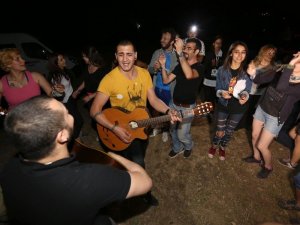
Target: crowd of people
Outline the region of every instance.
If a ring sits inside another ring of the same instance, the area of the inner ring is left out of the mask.
[[[19,51],[11,48],[0,50],[0,67],[8,73],[0,79],[0,96],[5,98],[9,110],[4,123],[5,130],[12,139],[18,153],[7,165],[1,173],[0,182],[9,218],[13,224],[115,224],[113,219],[99,212],[101,208],[113,202],[140,195],[147,205],[156,206],[160,203],[151,192],[152,180],[146,171],[145,159],[149,138],[136,138],[133,130],[141,124],[130,124],[134,129],[123,125],[120,117],[113,121],[104,113],[105,109],[115,108],[130,115],[135,119],[140,119],[134,112],[140,108],[151,108],[152,116],[168,115],[169,121],[163,128],[162,142],[167,142],[170,136],[171,148],[168,155],[172,159],[183,153],[184,158],[190,158],[195,144],[191,132],[193,116],[185,117],[183,112],[194,108],[199,100],[212,102],[214,110],[208,118],[215,130],[208,153],[208,158],[213,158],[217,151],[221,161],[226,160],[226,150],[234,133],[243,117],[252,123],[252,145],[253,153],[242,160],[247,163],[256,163],[262,166],[256,177],[266,179],[273,170],[270,144],[276,138],[295,105],[300,99],[300,52],[295,53],[287,64],[277,64],[276,59],[276,47],[269,44],[261,47],[256,57],[251,60],[248,56],[249,52],[247,44],[241,41],[234,41],[226,52],[222,49],[223,39],[220,35],[215,36],[205,54],[204,42],[190,30],[186,39],[180,38],[173,28],[166,28],[162,30],[160,42],[161,48],[154,51],[148,66],[138,63],[136,46],[130,40],[123,40],[118,43],[115,50],[115,59],[113,68],[109,67],[98,49],[91,45],[82,51],[82,57],[86,66],[81,84],[75,88],[73,83],[74,73],[66,67],[64,53],[55,53],[49,56],[49,77],[27,70]],[[124,165],[126,170],[120,170],[109,166],[78,162],[72,148],[75,139],[80,137],[83,121],[77,106],[76,100],[80,95],[86,105],[94,128],[100,125],[106,134],[120,140],[128,146],[120,151],[114,151],[114,142],[109,146],[102,143],[101,136],[99,141],[111,157]],[[280,163],[291,169],[296,168],[300,157],[299,125],[295,124],[289,134],[296,144],[290,158]],[[295,177],[296,200],[283,201],[278,205],[285,209],[300,210],[300,172]],[[204,95],[199,95],[200,90]]]

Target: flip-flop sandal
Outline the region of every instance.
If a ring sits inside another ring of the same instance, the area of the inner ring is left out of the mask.
[[[295,210],[300,211],[300,206],[298,206],[296,200],[286,200],[284,201],[279,201],[278,203],[279,207],[280,207],[287,210]]]

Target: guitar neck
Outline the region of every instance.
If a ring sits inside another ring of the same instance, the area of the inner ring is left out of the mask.
[[[161,123],[166,122],[171,120],[171,116],[169,115],[163,115],[165,116],[161,116],[147,119],[143,120],[141,120],[137,121],[138,127],[147,127],[151,125],[157,125]]]
[[[151,125],[157,125],[161,123],[167,122],[171,120],[171,116],[169,115],[165,115],[163,116],[155,117],[147,119],[142,120],[138,120],[137,123],[138,127],[147,127]],[[193,117],[195,113],[194,114],[194,110],[190,109],[188,109],[183,111],[177,112],[177,116],[181,118]]]

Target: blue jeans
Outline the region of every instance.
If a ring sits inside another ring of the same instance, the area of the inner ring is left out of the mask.
[[[300,190],[300,172],[296,172],[298,173],[294,176],[294,180],[295,188],[299,190]]]
[[[177,153],[183,150],[190,150],[192,149],[194,144],[192,140],[192,137],[190,131],[192,122],[194,117],[190,117],[188,118],[184,118],[183,117],[182,122],[178,122],[174,124],[171,124],[170,131],[172,139],[172,150]],[[182,111],[189,109],[193,109],[194,108],[196,104],[191,104],[189,108],[181,107],[174,104],[173,101],[170,101],[170,105],[169,106],[179,112]]]
[[[217,111],[217,132],[219,131],[223,131],[224,133],[225,134],[221,137],[215,135],[212,141],[214,145],[219,145],[224,148],[225,148],[230,140],[235,129],[239,122],[243,116],[243,113],[237,114],[230,114],[225,112],[221,112]]]

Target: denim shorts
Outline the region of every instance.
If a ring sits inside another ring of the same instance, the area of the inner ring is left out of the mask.
[[[262,109],[260,106],[258,106],[253,116],[256,119],[263,122],[264,124],[264,129],[268,130],[270,132],[275,135],[276,138],[278,135],[284,123],[280,124],[278,124],[278,118],[270,115],[268,114],[264,111]]]

